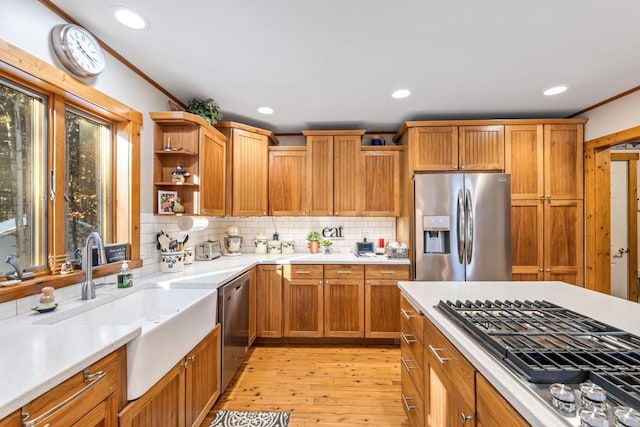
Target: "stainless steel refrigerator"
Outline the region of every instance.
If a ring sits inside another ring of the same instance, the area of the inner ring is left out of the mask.
[[[510,184],[510,175],[495,173],[458,174],[438,173],[436,174],[415,174],[414,179],[415,235],[413,243],[415,267],[414,279],[429,281],[471,281],[512,280]]]

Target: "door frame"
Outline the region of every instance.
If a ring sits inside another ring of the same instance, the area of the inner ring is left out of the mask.
[[[611,278],[610,253],[610,164],[611,148],[616,145],[640,139],[640,125],[624,130],[584,142],[585,166],[584,170],[585,178],[585,215],[586,231],[585,235],[586,251],[586,263],[585,288],[608,294],[611,294],[610,276]]]
[[[638,271],[637,236],[637,163],[640,158],[640,153],[618,153],[611,153],[611,161],[625,161],[627,164],[627,199],[628,233],[627,237],[628,257],[628,289],[627,300],[638,302]]]

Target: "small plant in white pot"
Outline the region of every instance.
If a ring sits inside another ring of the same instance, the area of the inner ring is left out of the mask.
[[[321,242],[321,244],[323,248],[323,253],[326,254],[330,254],[331,252],[331,248],[332,242],[328,239],[323,239]]]

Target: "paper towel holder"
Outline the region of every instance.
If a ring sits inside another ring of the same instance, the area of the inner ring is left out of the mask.
[[[207,217],[191,216],[183,216],[178,218],[178,227],[180,231],[198,231],[203,230],[207,228],[209,224]]]

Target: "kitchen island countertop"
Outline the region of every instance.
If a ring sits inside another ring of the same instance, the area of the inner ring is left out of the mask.
[[[455,322],[436,307],[440,300],[462,301],[469,300],[545,300],[593,318],[636,335],[640,335],[640,305],[621,299],[560,282],[400,282],[399,286],[402,292],[451,342],[469,361],[532,426],[543,426],[547,427],[568,425],[552,408],[526,387],[526,381],[510,371]]]
[[[368,257],[357,257],[352,254],[313,254],[303,253],[272,255],[244,253],[240,256],[219,258],[211,261],[196,261],[191,265],[186,265],[181,273],[157,273],[135,279],[133,289],[118,289],[113,285],[97,289],[97,300],[81,301],[79,290],[77,298],[59,302],[59,308],[52,313],[40,314],[33,312],[23,314],[0,321],[0,377],[2,381],[0,388],[0,420],[6,416],[116,349],[128,343],[141,333],[138,325],[102,326],[75,325],[61,327],[55,323],[47,324],[47,319],[61,320],[150,286],[209,288],[215,289],[237,276],[259,264],[384,264],[409,265],[409,259],[388,259],[382,256]]]

